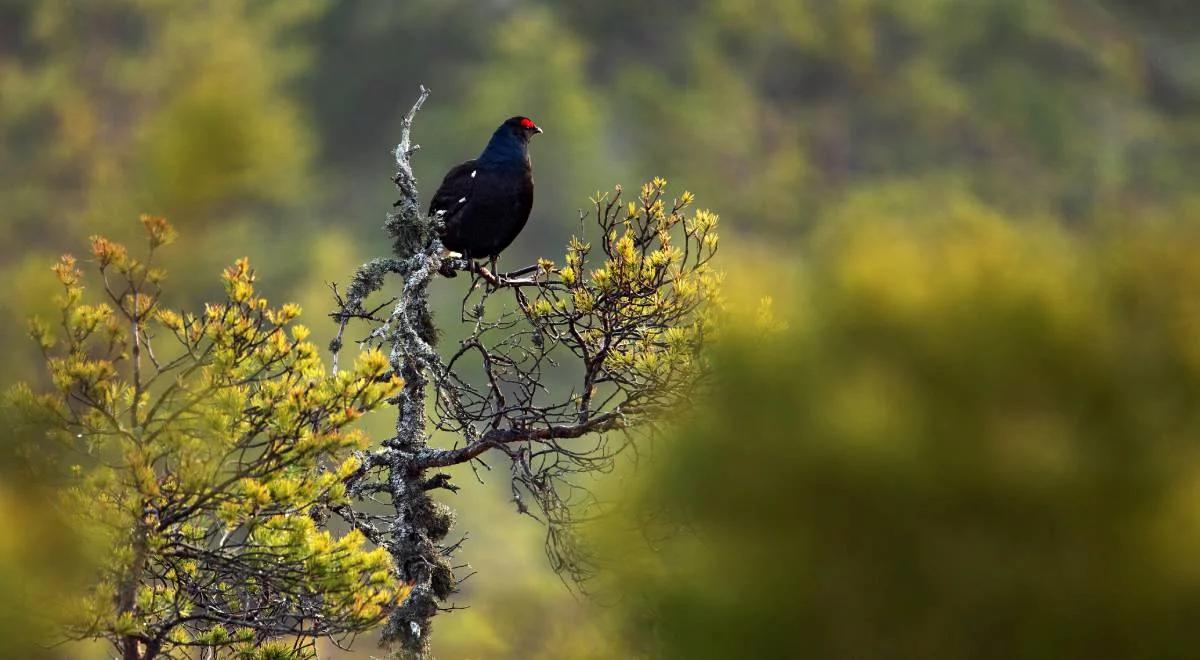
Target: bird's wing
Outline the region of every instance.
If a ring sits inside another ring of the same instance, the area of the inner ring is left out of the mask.
[[[466,204],[472,193],[475,179],[476,167],[476,162],[473,158],[451,169],[447,174],[430,202],[429,215],[436,215],[442,213],[443,220],[449,224],[461,211]]]

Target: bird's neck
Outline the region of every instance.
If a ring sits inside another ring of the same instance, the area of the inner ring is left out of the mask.
[[[528,166],[528,156],[526,144],[517,137],[508,132],[502,130],[495,133],[478,159],[477,163],[486,165],[509,166],[519,165],[520,166]]]

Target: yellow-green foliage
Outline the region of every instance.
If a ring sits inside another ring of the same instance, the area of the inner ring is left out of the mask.
[[[619,186],[612,195],[598,193],[592,200],[600,230],[598,255],[591,244],[576,236],[571,239],[561,268],[546,260],[539,260],[540,271],[548,277],[552,286],[539,287],[532,299],[522,299],[525,311],[541,330],[569,343],[585,360],[601,362],[600,379],[630,387],[630,410],[689,391],[699,373],[698,350],[706,335],[713,333],[715,316],[720,307],[722,275],[709,266],[718,246],[717,215],[703,208],[687,214],[695,196],[685,191],[679,198],[667,201],[665,179],[657,178],[643,185],[637,201],[621,206]]]
[[[776,318],[765,331],[751,321],[723,338],[715,356],[715,389],[648,462],[626,503],[663,525],[624,536],[615,525],[598,536],[627,615],[628,637],[657,647],[655,658],[786,657],[841,658],[1182,658],[1192,655],[1200,640],[1194,621],[1200,604],[1200,327],[1200,230],[1182,220],[1083,237],[1032,222],[1014,223],[962,199],[933,217],[901,219],[860,216],[823,232],[794,281],[778,282],[771,269],[751,271],[759,290],[796,289],[775,301]]]
[[[176,297],[192,296],[207,288],[209,274],[230,261],[225,245],[243,244],[249,252],[272,237],[279,238],[278,226],[302,224],[317,192],[312,183],[312,158],[316,136],[287,85],[311,63],[307,47],[295,37],[322,13],[323,0],[111,0],[79,3],[68,0],[8,3],[0,20],[6,27],[0,71],[0,168],[6,184],[0,191],[0,276],[16,285],[0,290],[0,304],[21,313],[49,313],[50,282],[41,276],[46,261],[94,232],[129,239],[133,233],[125,219],[146,208],[172,218],[180,227],[204,229],[189,232],[189,251],[177,257],[172,289]],[[38,366],[29,352],[11,352],[16,377],[28,377]],[[22,342],[20,323],[0,327],[0,343],[14,347]],[[279,278],[295,260],[268,261],[259,255],[257,263]],[[315,240],[305,232],[289,231],[284,241]]]
[[[53,390],[39,394],[23,383],[10,390],[7,402],[23,411],[25,420],[44,429],[46,441],[79,450],[58,503],[89,541],[107,549],[102,574],[69,615],[70,636],[138,640],[145,647],[199,642],[223,647],[287,633],[316,634],[362,630],[376,623],[399,597],[387,551],[367,548],[357,531],[339,537],[319,528],[313,517],[320,507],[345,503],[343,479],[360,465],[350,452],[365,445],[366,437],[351,424],[402,386],[379,351],[362,352],[352,370],[327,375],[305,327],[291,323],[300,312],[298,305],[271,306],[254,290],[254,272],[244,258],[223,273],[226,298],[196,314],[171,310],[162,305],[160,285],[166,274],[155,262],[156,250],[174,239],[173,229],[162,218],[143,216],[150,256],[139,262],[124,247],[99,236],[92,239],[92,255],[107,301],[88,304],[80,262],[67,254],[53,269],[61,286],[56,323],[33,320],[30,332],[44,351]]]

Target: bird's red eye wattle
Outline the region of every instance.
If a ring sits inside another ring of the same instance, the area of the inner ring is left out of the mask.
[[[527,129],[536,129],[537,127],[531,119],[527,118],[521,118],[520,123],[521,127]]]

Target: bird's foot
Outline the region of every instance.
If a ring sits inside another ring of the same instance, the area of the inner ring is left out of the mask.
[[[501,282],[497,275],[483,265],[478,265],[475,272],[480,276],[480,278],[486,281],[490,287],[497,288],[500,286]]]

